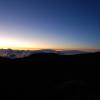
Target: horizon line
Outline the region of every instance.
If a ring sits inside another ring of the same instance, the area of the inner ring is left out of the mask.
[[[92,52],[93,51],[100,51],[100,48],[0,48],[1,49],[6,49],[19,50],[40,50],[45,49],[58,50],[58,51],[61,50],[75,50],[88,51]]]

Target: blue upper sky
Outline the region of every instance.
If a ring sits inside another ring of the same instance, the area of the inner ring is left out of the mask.
[[[0,0],[0,47],[15,48],[64,48],[100,48],[100,0]]]

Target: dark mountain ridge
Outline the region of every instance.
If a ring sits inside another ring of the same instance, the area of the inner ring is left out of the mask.
[[[1,75],[1,84],[0,86],[4,88],[5,87],[14,88],[16,91],[16,88],[21,88],[21,91],[24,92],[23,98],[28,98],[26,99],[32,98],[30,97],[36,94],[32,93],[37,90],[37,89],[43,93],[46,92],[47,96],[48,96],[48,100],[56,99],[60,99],[64,100],[68,99],[69,100],[76,100],[74,99],[80,100],[84,99],[93,100],[99,100],[100,98],[100,79],[99,81],[100,73],[99,69],[100,65],[100,52],[95,52],[97,53],[91,53],[72,55],[59,55],[54,53],[50,53],[44,54],[46,53],[33,54],[27,57],[23,58],[16,59],[12,59],[4,58],[0,57]],[[49,92],[44,91],[44,92],[41,90],[46,90]],[[19,95],[19,92],[16,93]],[[38,94],[40,93],[38,92],[37,92]],[[44,96],[46,95],[41,95]]]

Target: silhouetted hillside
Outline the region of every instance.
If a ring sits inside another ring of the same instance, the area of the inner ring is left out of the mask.
[[[1,88],[9,88],[10,91],[12,87],[13,89],[13,91],[18,91],[16,92],[12,92],[14,96],[14,94],[23,96],[23,98],[27,98],[28,99],[36,95],[34,94],[37,93],[38,93],[39,97],[41,93],[45,94],[41,96],[48,96],[48,100],[52,100],[53,99],[58,100],[56,99],[65,100],[86,100],[84,99],[93,100],[99,100],[100,98],[100,69],[99,71],[100,63],[100,52],[95,53],[82,54],[74,55],[60,55],[53,53],[43,54],[45,53],[34,54],[30,56],[23,58],[18,59],[14,59],[0,58],[1,76]]]

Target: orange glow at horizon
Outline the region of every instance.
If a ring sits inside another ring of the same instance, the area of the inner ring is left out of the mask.
[[[4,47],[0,47],[0,49],[6,49],[19,50],[39,50],[46,49],[50,49],[58,51],[65,50],[77,50],[89,52],[95,52],[100,51],[100,49],[95,49],[95,48],[93,49],[89,48],[91,49],[79,48],[66,48],[68,49],[61,48],[63,49],[59,48],[55,49],[56,48],[52,49],[54,48],[20,48],[14,47],[16,48],[12,47],[13,48],[6,47],[2,48]]]
[[[30,50],[34,48],[35,49],[39,49],[45,47],[47,48],[47,46],[42,44],[36,43],[31,43],[23,41],[21,41],[13,39],[8,39],[4,38],[6,39],[0,39],[0,48],[6,49],[9,48],[13,49],[17,49],[21,50],[22,49],[27,50],[31,49]]]
[[[34,44],[36,43],[28,43],[24,41],[20,41],[12,39],[7,39],[9,38],[2,39],[1,37],[0,42],[0,49],[9,49],[7,48],[18,50],[34,50],[47,49],[61,50],[77,50],[88,51],[92,52],[93,51],[100,51],[100,49],[92,48],[73,48],[75,47],[72,48],[71,46],[66,48],[56,48],[58,47],[52,48],[54,47],[50,48],[48,44],[43,45],[38,43]]]

